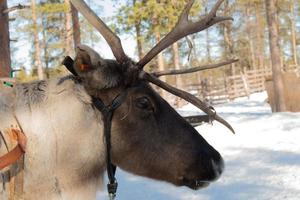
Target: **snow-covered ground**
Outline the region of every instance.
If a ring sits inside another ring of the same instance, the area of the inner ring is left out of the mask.
[[[232,124],[236,132],[235,136],[216,121],[213,126],[209,125],[203,125],[196,128],[207,141],[213,146],[222,154],[226,164],[226,169],[221,178],[207,188],[197,191],[193,191],[185,187],[176,187],[170,184],[132,175],[124,171],[118,170],[117,176],[119,184],[117,199],[122,200],[211,200],[282,200],[286,199],[291,200],[300,200],[300,113],[286,113],[272,114],[269,107],[265,102],[266,97],[266,93],[259,93],[251,95],[250,99],[244,98],[238,99],[233,102],[214,107],[219,114]],[[190,105],[188,105],[179,110],[182,114],[188,114],[197,112],[196,108]],[[107,199],[106,192],[99,194],[100,199]]]

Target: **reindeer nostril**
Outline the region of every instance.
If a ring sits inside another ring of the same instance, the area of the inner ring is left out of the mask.
[[[224,170],[224,162],[222,158],[220,157],[221,158],[217,161],[213,159],[211,160],[211,164],[214,172],[215,174],[215,180],[217,180],[220,176]]]

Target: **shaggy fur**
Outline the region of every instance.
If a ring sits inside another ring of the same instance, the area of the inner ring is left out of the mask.
[[[0,129],[4,134],[11,125],[17,125],[13,116],[14,111],[28,139],[27,151],[25,158],[25,167],[24,188],[25,194],[24,199],[30,200],[41,199],[41,194],[49,199],[91,199],[95,198],[95,191],[100,188],[102,172],[104,170],[105,156],[100,116],[95,111],[90,103],[90,98],[80,84],[74,82],[72,78],[68,77],[59,80],[43,81],[17,85],[15,89],[10,91],[15,95],[9,94],[0,94]],[[9,188],[8,183],[0,185],[0,199],[5,200]],[[7,152],[2,140],[0,143],[1,155]],[[7,179],[3,173],[1,179]]]
[[[85,45],[80,45],[77,49],[77,54],[74,65],[75,70],[79,76],[83,77],[83,83],[90,91],[88,91],[89,94],[93,92],[93,91],[97,91],[102,89],[106,89],[115,87],[119,85],[123,82],[123,69],[118,66],[116,60],[109,60],[101,58],[99,54],[89,47]],[[83,69],[82,66],[86,66]]]

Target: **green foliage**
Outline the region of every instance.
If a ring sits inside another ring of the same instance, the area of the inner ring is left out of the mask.
[[[179,16],[187,1],[183,0],[170,1],[164,0],[160,1],[154,0],[150,0],[146,1],[142,0],[143,1],[127,1],[127,4],[119,9],[119,11],[116,16],[119,25],[126,31],[131,31],[136,24],[144,26],[142,27],[148,29],[148,34],[150,34],[154,31],[158,31],[164,33],[169,32],[171,28],[175,26]],[[191,17],[198,13],[200,9],[200,4],[196,2],[191,11]]]
[[[81,39],[83,44],[86,44],[94,48],[97,43],[101,40],[101,36],[100,35],[95,29],[87,20],[83,19],[82,19],[80,23],[81,31]]]
[[[158,34],[162,37],[168,33],[175,25],[177,21],[179,16],[186,4],[186,0],[171,0],[173,1],[165,0],[128,0],[125,5],[120,8],[117,13],[115,17],[116,18],[117,30],[119,32],[124,32],[132,34],[135,34],[136,36],[136,40],[141,42],[143,46],[143,51],[146,52],[154,46],[157,42],[157,38],[154,37]],[[199,13],[202,8],[199,2],[200,1],[196,1],[193,6],[190,13],[190,18],[195,18],[195,15],[199,17]],[[172,59],[172,55],[169,51],[165,51],[164,55],[167,62]],[[153,70],[154,65],[152,60],[150,64],[149,70]],[[136,35],[136,31],[137,27],[140,29],[140,35]]]
[[[37,10],[41,13],[63,13],[68,12],[70,11],[70,7],[67,5],[63,3],[43,3],[43,4],[37,7]]]
[[[66,33],[65,20],[66,13],[70,11],[70,6],[62,0],[42,0],[36,2],[37,22],[37,28],[39,33],[39,37],[41,50],[41,57],[44,70],[48,78],[54,76],[60,75],[65,73],[65,70],[61,67],[61,62],[64,56],[65,46],[65,37]],[[33,32],[35,27],[33,25],[31,12],[30,8],[18,11],[15,24],[17,24],[16,29],[17,32],[23,34],[18,34],[19,40],[27,41],[27,44],[31,44],[30,54],[27,60],[31,60],[31,66],[34,66],[34,53],[35,53]],[[100,41],[100,34],[84,19],[80,17],[81,34],[82,42],[89,45],[93,46]],[[29,69],[30,73],[20,75],[20,79],[28,80],[37,79],[37,70],[33,68]],[[21,66],[24,64],[14,59],[14,66]],[[99,12],[99,7],[95,10]]]

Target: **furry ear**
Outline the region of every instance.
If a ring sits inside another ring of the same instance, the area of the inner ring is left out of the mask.
[[[78,45],[76,52],[76,56],[74,61],[73,68],[76,73],[82,80],[84,84],[85,88],[91,91],[94,90],[98,90],[110,88],[118,86],[123,80],[122,76],[123,72],[122,69],[117,62],[113,60],[109,60],[101,58],[99,54],[91,48],[85,45]]]
[[[74,64],[74,68],[77,73],[80,74],[86,72],[88,72],[95,69],[99,66],[103,65],[104,63],[104,59],[102,59],[98,53],[89,47],[85,45],[79,45],[76,50],[76,56]]]

